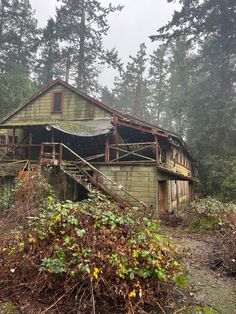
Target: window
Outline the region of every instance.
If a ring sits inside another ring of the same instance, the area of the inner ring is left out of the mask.
[[[15,140],[14,143],[13,142],[13,136],[8,136],[8,142],[9,144],[18,144],[18,136],[15,136]]]
[[[179,160],[178,155],[178,153],[176,153],[175,156],[175,162],[179,163],[178,162],[178,158]]]
[[[64,95],[62,91],[54,91],[52,94],[52,113],[58,114],[56,113],[62,113],[63,109],[63,99],[64,101],[63,97]]]
[[[6,137],[7,136],[3,135],[1,136],[0,137],[0,144],[5,145],[6,143]]]

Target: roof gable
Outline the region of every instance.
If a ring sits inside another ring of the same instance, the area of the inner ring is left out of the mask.
[[[90,96],[78,90],[69,84],[59,79],[56,79],[41,89],[29,98],[15,110],[0,120],[0,124],[9,125],[18,121],[20,126],[24,121],[23,125],[39,124],[45,124],[57,121],[72,121],[84,119],[102,119],[114,116],[114,120],[118,119],[124,121],[128,126],[132,127],[132,125],[136,126],[140,131],[172,137],[178,140],[186,151],[187,151],[191,158],[193,158],[191,152],[182,138],[176,134],[141,120],[139,118],[126,114],[120,112],[110,107]],[[68,106],[66,114],[50,116],[51,112],[51,102],[49,94],[54,88],[55,90],[62,89],[68,92],[83,101],[79,104],[75,100],[73,109],[69,108],[71,105],[70,101],[74,100],[68,100],[67,105]],[[37,108],[37,101],[40,102],[40,97],[42,100],[44,96],[49,96],[49,100],[44,100],[48,107],[42,116],[42,110],[39,105]]]
[[[28,99],[15,110],[3,118],[0,122],[2,124],[8,124],[14,121],[35,121],[33,122],[41,121],[68,120],[84,119],[103,118],[110,117],[118,112],[93,98],[79,91],[65,82],[59,79],[57,79],[41,89],[35,94]],[[62,114],[51,115],[51,105],[52,101],[51,94],[54,90],[64,92],[64,104],[65,106]]]

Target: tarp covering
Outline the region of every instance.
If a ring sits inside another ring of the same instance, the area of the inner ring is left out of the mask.
[[[62,121],[58,122],[54,125],[55,124],[51,125],[51,127],[64,133],[71,135],[82,137],[89,137],[103,135],[108,134],[112,128],[111,119],[100,119],[98,120],[94,120],[72,121]]]

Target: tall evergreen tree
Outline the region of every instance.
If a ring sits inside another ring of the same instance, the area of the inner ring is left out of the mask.
[[[146,66],[147,64],[146,47],[144,43],[142,43],[135,57],[130,56],[130,60],[127,65],[126,70],[122,73],[121,77],[116,79],[115,84],[114,92],[117,97],[119,101],[120,107],[119,109],[123,111],[143,119],[150,120],[150,112],[148,106],[148,82],[146,76]]]
[[[15,63],[20,64],[29,75],[30,72],[34,63],[35,55],[37,48],[37,22],[34,17],[34,13],[30,4],[28,0],[13,0],[8,2],[8,10],[7,14],[8,18],[5,21],[5,26],[4,24],[6,30],[2,42],[2,53],[3,57],[2,61],[5,69],[3,70],[7,71],[8,64]]]
[[[103,7],[98,0],[57,0],[62,4],[57,10],[57,23],[60,34],[60,38],[64,44],[64,50],[67,57],[67,72],[70,65],[72,74],[73,74],[78,88],[86,92],[98,89],[97,79],[101,65],[106,63],[115,67],[120,65],[120,61],[118,59],[117,51],[113,49],[109,51],[103,47],[103,36],[106,36],[109,29],[108,16],[111,13],[123,8],[120,6],[112,6],[111,4],[107,7]]]
[[[13,64],[10,70],[6,73],[0,75],[0,82],[1,80],[0,89],[0,118],[1,118],[12,110],[20,105],[23,100],[27,98],[35,92],[36,87],[29,79],[21,65],[17,64]]]
[[[9,0],[0,0],[0,71],[2,72],[4,69],[5,60],[7,56],[6,46],[7,42],[7,37],[8,39],[10,29],[11,21],[11,4]]]
[[[115,95],[113,91],[111,90],[106,86],[102,88],[101,87],[100,96],[100,100],[104,103],[110,106],[111,107],[115,108],[119,108],[118,100]]]
[[[189,123],[189,128],[187,134],[187,138],[199,160],[200,179],[201,177],[203,185],[202,191],[219,195],[225,195],[224,181],[230,168],[236,167],[232,165],[232,154],[236,157],[235,129],[234,127],[236,119],[235,84],[235,59],[236,43],[235,36],[236,32],[235,13],[235,0],[187,0],[182,2],[182,9],[175,13],[171,21],[165,26],[158,30],[158,34],[150,37],[154,40],[161,40],[168,42],[185,36],[190,42],[195,43],[195,51],[197,51],[191,71],[191,106],[188,107],[187,116]],[[223,165],[228,163],[228,167]]]
[[[163,120],[165,114],[167,99],[167,91],[168,69],[167,48],[164,44],[157,49],[150,55],[150,66],[148,79],[149,89],[149,108],[152,118],[152,122],[162,126]]]
[[[165,120],[168,127],[176,132],[182,136],[186,135],[188,124],[188,118],[187,114],[189,106],[189,91],[191,87],[190,82],[191,80],[189,71],[190,55],[189,48],[185,40],[186,39],[180,39],[171,44],[169,48],[170,59],[169,64],[169,73],[167,94],[166,105]]]
[[[46,27],[42,31],[39,49],[40,54],[38,59],[38,63],[35,69],[37,78],[37,82],[41,85],[49,83],[52,80],[58,77],[62,77],[65,72],[65,64],[63,65],[62,57],[59,45],[58,35],[57,31],[57,27],[55,22],[51,17],[47,23]]]
[[[34,13],[28,0],[0,0],[0,82],[0,116],[12,110],[33,92],[34,88],[29,77],[32,72],[35,55],[37,48],[37,36],[38,32],[37,27],[37,22],[34,17]]]

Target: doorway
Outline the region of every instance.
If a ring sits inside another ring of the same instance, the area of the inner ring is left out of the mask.
[[[161,215],[162,215],[167,213],[167,181],[158,181],[158,216],[161,217]]]

